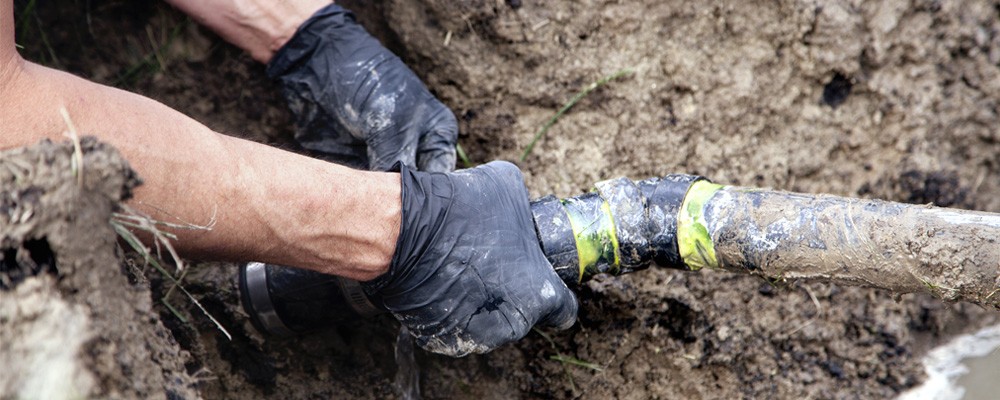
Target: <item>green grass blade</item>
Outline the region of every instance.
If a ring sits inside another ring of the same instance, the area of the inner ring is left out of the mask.
[[[545,134],[558,120],[565,113],[586,96],[598,88],[612,81],[633,73],[632,69],[622,69],[612,74],[608,75],[597,81],[590,84],[574,96],[555,113],[542,127],[535,135],[520,157],[520,161],[523,163],[530,154],[537,143]]]
[[[456,151],[458,158],[462,161],[464,168],[471,168],[474,166],[471,162],[461,145],[456,143]]]
[[[18,36],[26,35],[25,30],[29,20],[29,17],[33,16],[36,6],[37,0],[30,0],[27,4],[24,9],[18,17],[18,21],[15,28]]]
[[[170,310],[172,314],[184,323],[187,324],[188,320],[168,301],[166,297],[161,298],[161,303]]]
[[[558,352],[558,349],[554,341],[549,334],[548,334],[537,328],[532,328],[533,331],[537,333],[545,339],[549,343],[552,348],[557,350]]]
[[[577,359],[576,358],[560,354],[558,355],[549,356],[551,360],[559,361],[563,363],[569,364],[586,368],[596,371],[604,371],[603,367],[596,364]]]
[[[114,81],[113,86],[132,85],[136,77],[148,68],[152,67],[154,71],[159,69],[160,63],[157,57],[169,47],[177,37],[179,37],[182,31],[190,21],[190,18],[187,18],[182,21],[173,27],[166,41],[161,44],[158,48],[154,48],[152,52],[148,53],[137,62],[130,67],[120,76]],[[158,61],[154,66],[153,61]]]

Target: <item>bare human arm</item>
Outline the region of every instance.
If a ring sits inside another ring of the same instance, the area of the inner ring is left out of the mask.
[[[94,134],[119,148],[147,183],[135,193],[134,204],[156,216],[157,209],[195,223],[218,214],[213,231],[182,233],[177,246],[186,256],[202,258],[248,260],[298,266],[361,280],[367,295],[393,313],[425,349],[454,356],[486,352],[522,337],[536,324],[565,328],[574,323],[577,307],[574,295],[558,277],[539,247],[522,174],[513,164],[498,162],[455,173],[441,173],[453,168],[457,126],[452,112],[435,99],[404,64],[361,28],[350,11],[323,1],[318,10],[294,14],[295,24],[269,24],[282,16],[280,9],[292,3],[246,0],[209,0],[204,3],[174,0],[182,9],[209,17],[200,19],[259,60],[284,61],[278,78],[293,83],[310,82],[320,92],[317,109],[325,114],[318,134],[322,143],[346,133],[367,147],[366,161],[380,169],[399,162],[400,174],[356,171],[218,134],[154,101],[22,61],[13,48],[12,0],[0,0],[0,77],[0,149],[58,137],[65,128],[57,110],[65,106],[81,132]],[[388,100],[369,104],[367,100],[374,92]],[[222,18],[197,7],[208,3]],[[287,67],[308,63],[306,72]],[[306,58],[289,59],[288,50]],[[356,110],[345,115],[336,111],[342,108]]]
[[[176,217],[196,223],[208,221],[215,214],[217,222],[211,231],[179,231],[178,250],[188,257],[229,260],[255,260],[302,267],[361,280],[369,280],[386,272],[396,246],[400,217],[400,175],[358,171],[216,133],[197,122],[151,99],[103,86],[22,60],[14,47],[13,0],[2,0],[0,11],[0,149],[28,145],[45,138],[60,140],[66,127],[57,110],[65,106],[81,134],[92,134],[120,149],[146,183],[135,192],[134,206],[163,219]]]

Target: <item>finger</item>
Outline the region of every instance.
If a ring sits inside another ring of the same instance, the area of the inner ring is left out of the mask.
[[[543,287],[543,291],[547,291],[551,288],[554,293],[553,299],[559,300],[552,302],[550,311],[539,320],[538,325],[552,327],[561,330],[569,329],[575,322],[577,318],[578,308],[578,302],[573,292],[560,280],[556,279],[548,281]],[[545,297],[545,292],[542,296]]]
[[[456,163],[456,153],[455,146],[458,131],[457,122],[451,110],[439,103],[438,111],[428,124],[428,128],[421,137],[417,149],[417,165],[419,170],[430,172],[449,172],[454,170]]]
[[[418,154],[418,166],[421,171],[432,172],[450,172],[455,169],[457,156],[454,147],[442,149],[423,151]]]
[[[371,136],[368,141],[368,157],[369,169],[373,171],[389,171],[397,162],[412,168],[416,168],[416,156],[417,140],[415,135],[400,134],[393,137]]]

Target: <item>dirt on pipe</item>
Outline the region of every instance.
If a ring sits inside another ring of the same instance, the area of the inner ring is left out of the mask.
[[[761,276],[774,282],[803,280],[875,287],[899,294],[926,292],[945,301],[964,301],[1000,310],[1000,214],[941,208],[925,205],[910,205],[874,200],[851,199],[834,196],[813,196],[784,192],[738,188],[722,188],[705,204],[704,215],[717,259],[716,268]]]

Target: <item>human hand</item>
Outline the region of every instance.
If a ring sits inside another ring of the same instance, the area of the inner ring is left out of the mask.
[[[268,74],[282,83],[284,95],[297,119],[296,139],[306,148],[321,153],[330,161],[371,170],[387,170],[397,162],[426,171],[443,172],[452,170],[455,165],[455,143],[457,139],[457,123],[452,112],[431,94],[416,75],[400,60],[357,24],[352,13],[335,4],[322,9],[306,21],[269,63]]]
[[[578,305],[573,294],[558,277],[540,249],[534,227],[526,190],[519,170],[508,162],[493,162],[479,167],[447,174],[418,172],[406,167],[401,170],[402,192],[402,222],[396,251],[387,273],[363,285],[369,297],[389,310],[412,332],[420,346],[430,351],[457,357],[473,353],[484,353],[506,343],[522,338],[535,323],[565,329],[575,322]]]

